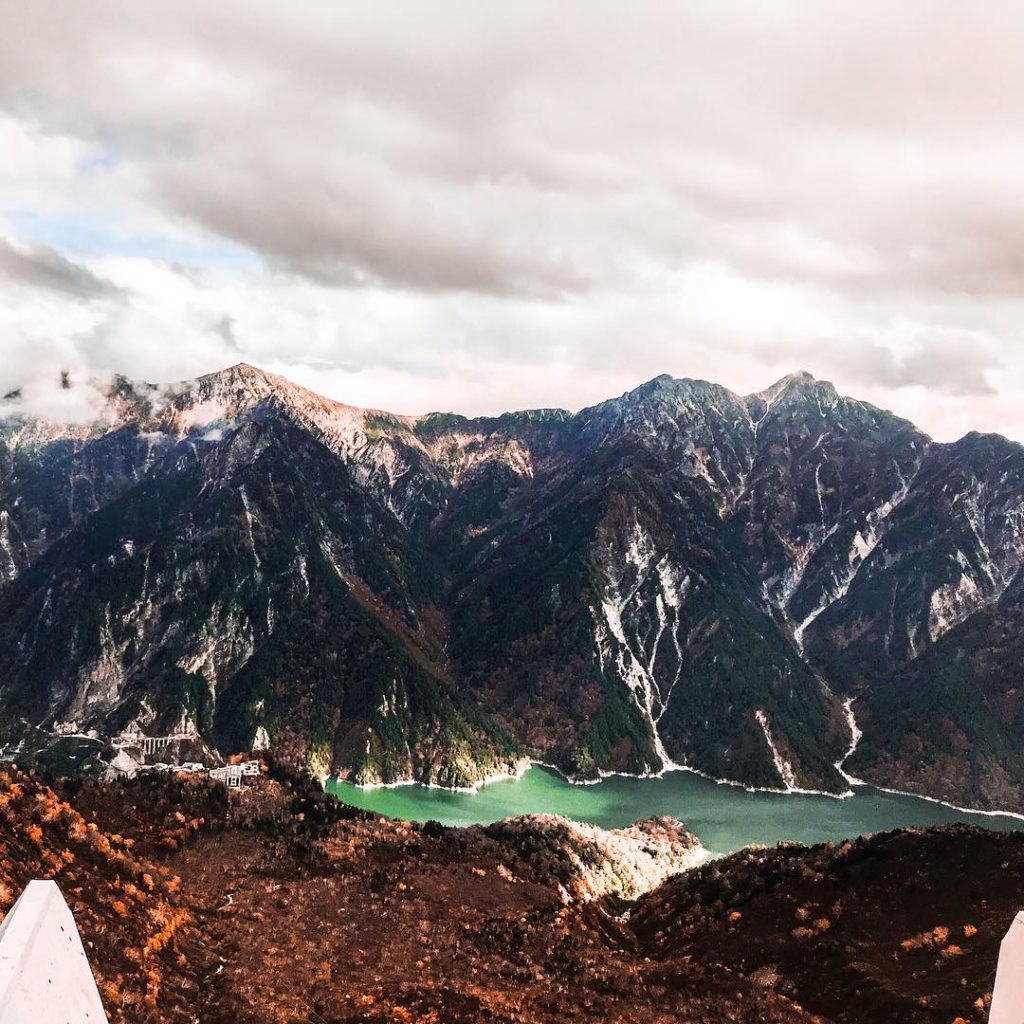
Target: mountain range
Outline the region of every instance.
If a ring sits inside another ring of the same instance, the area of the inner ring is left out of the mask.
[[[30,416],[15,390],[0,405],[0,746],[73,733],[187,735],[221,755],[263,743],[314,768],[368,783],[410,780],[463,787],[515,769],[528,756],[583,781],[608,772],[651,774],[682,767],[757,788],[842,794],[855,779],[980,808],[1024,811],[1024,700],[1019,684],[1024,638],[1024,448],[997,435],[969,434],[955,443],[936,443],[910,423],[799,372],[747,397],[708,382],[660,376],[626,394],[575,413],[548,409],[472,418],[447,413],[411,417],[345,406],[243,363],[192,381],[159,386],[118,378],[103,391],[94,421],[71,425]]]

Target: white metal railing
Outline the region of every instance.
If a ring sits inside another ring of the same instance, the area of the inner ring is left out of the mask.
[[[55,882],[35,880],[30,882],[0,926],[0,1024],[109,1024],[72,914]]]
[[[1024,911],[1020,911],[1016,916],[1001,944],[996,979],[988,1024],[1024,1024]]]

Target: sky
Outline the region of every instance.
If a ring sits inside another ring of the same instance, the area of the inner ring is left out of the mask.
[[[121,374],[156,381],[180,380],[246,360],[347,403],[411,413],[448,408],[471,414],[540,406],[583,407],[662,374],[710,379],[747,394],[798,368],[911,419],[943,441],[978,428],[1024,440],[1024,11],[1020,4],[853,0],[660,2],[446,0],[349,4],[247,0],[76,3],[0,0],[0,373],[0,394],[19,386],[35,411],[81,416],[54,388],[62,369],[77,383]]]

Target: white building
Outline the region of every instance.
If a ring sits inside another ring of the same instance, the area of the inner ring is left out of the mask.
[[[211,769],[209,774],[211,779],[223,783],[228,789],[237,789],[241,787],[242,783],[243,774],[241,765],[228,765],[223,767]]]
[[[243,787],[243,780],[247,778],[258,777],[261,772],[260,762],[256,759],[237,764],[230,764],[222,767],[211,769],[209,773],[211,779],[221,782],[229,788],[236,789]]]

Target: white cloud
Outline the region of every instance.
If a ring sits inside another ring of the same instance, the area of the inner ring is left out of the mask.
[[[1024,116],[1024,12],[1010,3],[856,2],[518,3],[330,5],[138,0],[74,6],[0,0],[0,237],[0,388],[58,371],[176,378],[247,358],[352,401],[412,411],[447,406],[473,412],[536,404],[581,406],[667,370],[750,391],[799,366],[915,419],[939,437],[976,425],[1024,438],[1024,285],[1020,124]]]

